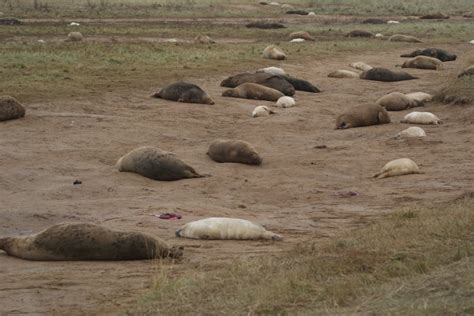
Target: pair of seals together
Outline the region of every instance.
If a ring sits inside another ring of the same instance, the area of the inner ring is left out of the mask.
[[[116,231],[96,225],[83,223],[75,224],[58,224],[33,235],[22,237],[14,237],[0,238],[0,250],[5,251],[8,255],[29,260],[63,261],[68,260],[140,260],[170,257],[175,258],[181,257],[183,253],[183,248],[172,247],[163,241],[145,233]]]

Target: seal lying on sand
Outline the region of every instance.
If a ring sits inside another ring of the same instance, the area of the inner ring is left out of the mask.
[[[365,38],[374,37],[375,35],[375,34],[371,32],[362,30],[353,30],[346,34],[345,37],[367,37]]]
[[[435,115],[429,112],[412,112],[408,114],[399,122],[403,123],[416,124],[437,125],[442,124],[442,121]]]
[[[407,97],[413,100],[420,102],[427,102],[432,101],[433,97],[433,96],[427,93],[423,92],[413,92],[411,93],[405,94]]]
[[[125,232],[110,229],[96,225],[84,223],[75,223],[73,224],[60,224],[52,226],[36,234],[22,237],[14,237],[0,238],[0,249],[5,251],[8,255],[28,260],[49,261],[84,260],[138,260],[162,258],[168,257],[177,258],[182,256],[183,248],[171,247],[161,240],[150,235],[138,232]]]
[[[244,73],[235,75],[227,78],[220,83],[221,86],[226,87],[234,88],[244,83],[254,83],[277,90],[281,92],[286,95],[291,96],[295,94],[295,89],[292,84],[288,82],[285,77],[272,75],[265,73],[257,72],[259,73]]]
[[[394,138],[398,138],[396,139],[403,138],[421,137],[425,137],[426,135],[425,131],[421,128],[420,127],[412,126],[396,134]]]
[[[377,81],[388,82],[393,82],[398,81],[418,79],[418,78],[411,75],[405,72],[394,72],[388,69],[382,68],[374,68],[363,72],[360,76],[361,79]]]
[[[0,121],[4,121],[8,120],[17,119],[25,116],[25,108],[14,98],[10,96],[0,96]]]
[[[444,62],[449,61],[453,61],[457,59],[457,55],[456,54],[452,54],[446,51],[446,50],[435,48],[425,48],[427,49],[422,49],[413,51],[412,53],[399,55],[401,56],[399,57],[414,57],[422,55],[422,56],[426,56],[436,58]]]
[[[282,240],[281,236],[267,230],[261,226],[253,223],[247,220],[232,218],[224,218],[212,217],[188,223],[176,231],[176,236],[194,239],[225,240],[255,240],[259,239]]]
[[[360,75],[357,73],[352,71],[344,70],[337,70],[328,74],[328,77],[335,78],[359,78]]]
[[[248,28],[252,28],[267,29],[277,29],[286,28],[286,26],[280,23],[277,23],[265,21],[255,21],[257,22],[253,22],[246,24],[247,29]]]
[[[252,117],[258,117],[267,116],[271,114],[275,114],[275,112],[271,110],[266,106],[258,106],[253,110],[252,115]]]
[[[208,94],[198,86],[190,83],[182,82],[177,82],[160,89],[155,93],[154,92],[153,97],[166,99],[173,101],[188,103],[211,104],[211,105],[215,104]]]
[[[254,165],[260,165],[263,160],[253,146],[247,142],[239,140],[225,140],[219,139],[211,143],[208,150],[207,155],[213,160],[220,163],[224,163],[228,162],[235,163],[240,163]]]
[[[285,95],[279,91],[259,84],[249,83],[243,83],[237,87],[232,89],[225,90],[221,95],[225,97],[230,97],[252,99],[258,100],[277,101],[281,97]]]
[[[312,84],[308,81],[301,79],[296,78],[288,75],[279,76],[284,79],[290,83],[294,88],[295,90],[316,93],[318,93],[322,91],[317,87]]]
[[[423,106],[423,103],[415,100],[411,99],[404,94],[399,92],[394,92],[380,98],[375,103],[383,107],[388,111],[400,111],[419,106]]]
[[[387,111],[382,107],[378,105],[362,105],[354,107],[348,110],[342,114],[337,117],[336,122],[336,129],[344,129],[356,127],[360,127],[367,126],[390,123],[390,117]]]
[[[288,37],[291,40],[300,38],[301,39],[302,39],[310,41],[315,41],[315,38],[311,36],[308,32],[304,31],[299,31],[291,33]]]
[[[412,160],[408,158],[400,158],[402,159],[397,159],[389,162],[382,168],[380,172],[376,173],[373,177],[378,179],[395,176],[413,174],[418,174],[422,173],[416,163]]]
[[[276,106],[279,107],[283,108],[287,108],[295,106],[296,102],[295,101],[292,97],[284,96],[282,97],[280,97],[277,101]]]
[[[443,66],[443,62],[437,59],[432,57],[424,56],[421,55],[407,60],[400,66],[403,68],[413,68],[420,69],[439,70],[444,68]]]
[[[286,59],[287,56],[286,55],[280,48],[275,45],[268,45],[264,50],[262,56],[265,58],[269,59],[282,60]]]
[[[405,42],[416,43],[420,43],[423,42],[419,39],[413,36],[404,35],[400,34],[396,34],[391,36],[388,38],[388,41],[393,42]]]
[[[178,158],[173,153],[161,150],[154,147],[144,146],[146,147],[140,147],[128,153],[119,159],[117,163],[118,170],[122,172],[131,172],[136,173],[151,179],[165,181],[171,181],[189,178],[200,178],[205,176],[199,174],[191,167]]]

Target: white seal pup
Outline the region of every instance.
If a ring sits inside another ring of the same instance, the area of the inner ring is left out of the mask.
[[[423,103],[409,98],[405,94],[398,92],[393,92],[386,95],[377,100],[375,103],[383,107],[388,111],[400,111],[419,106],[423,106]]]
[[[306,40],[301,38],[298,38],[290,40],[291,43],[302,43],[306,41]]]
[[[275,45],[270,45],[266,47],[263,52],[263,57],[269,59],[282,60],[286,59],[287,56],[286,55],[280,48]]]
[[[360,75],[357,73],[352,71],[344,70],[337,70],[328,74],[328,77],[335,78],[359,78]]]
[[[423,92],[415,92],[411,93],[408,93],[404,95],[410,99],[420,102],[428,102],[432,101],[433,96],[430,94]]]
[[[363,62],[355,62],[348,65],[351,67],[362,71],[366,71],[372,69],[373,67]]]
[[[437,125],[442,124],[442,121],[435,115],[429,112],[412,112],[408,114],[399,122],[403,123],[416,124],[421,124],[430,125],[428,124]]]
[[[425,131],[421,128],[420,127],[412,126],[396,134],[394,138],[398,139],[403,138],[421,137],[425,137],[426,135]]]
[[[252,115],[253,118],[258,117],[267,116],[271,114],[276,114],[266,106],[258,106],[253,110]]]
[[[277,67],[275,67],[271,66],[273,67],[268,67],[260,69],[255,72],[260,73],[266,73],[270,75],[279,76],[283,76],[287,75],[286,71],[284,69]]]
[[[278,107],[285,108],[292,107],[296,105],[294,98],[288,96],[285,96],[281,97],[277,100],[276,105]]]
[[[210,218],[204,219],[188,223],[176,231],[176,236],[194,239],[205,239],[236,240],[255,240],[259,239],[276,240],[282,240],[281,236],[267,230],[261,226],[244,219],[212,217]]]
[[[378,179],[395,176],[413,174],[418,174],[422,173],[416,163],[412,160],[408,158],[401,158],[399,159],[393,160],[388,163],[382,168],[380,172],[376,173],[373,177]]]

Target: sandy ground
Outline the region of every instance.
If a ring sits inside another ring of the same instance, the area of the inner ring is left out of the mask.
[[[200,85],[214,97],[216,105],[184,104],[149,98],[154,83],[147,83],[141,91],[119,91],[47,102],[26,104],[28,112],[24,119],[0,123],[0,235],[22,235],[36,232],[56,223],[78,221],[102,224],[108,227],[144,231],[185,247],[185,257],[177,264],[153,262],[29,262],[0,254],[0,314],[111,314],[124,310],[138,298],[161,269],[172,269],[178,273],[198,267],[209,269],[225,261],[287,250],[300,242],[314,242],[364,224],[396,208],[447,201],[474,189],[474,107],[428,103],[423,110],[433,112],[445,122],[441,126],[423,126],[428,136],[424,139],[395,140],[390,137],[409,126],[398,122],[409,111],[391,112],[393,124],[334,131],[336,115],[353,106],[371,103],[389,92],[434,91],[446,81],[447,74],[457,72],[462,65],[465,53],[473,49],[467,45],[443,46],[460,55],[459,61],[447,63],[444,71],[407,70],[421,79],[395,83],[383,83],[352,79],[335,79],[326,77],[331,70],[346,69],[351,61],[364,61],[372,65],[392,68],[402,60],[398,55],[424,45],[407,44],[406,49],[374,54],[358,54],[300,64],[293,56],[282,62],[262,60],[262,65],[278,65],[294,75],[312,81],[325,91],[319,94],[296,93],[297,106],[289,109],[275,109],[276,115],[254,119],[250,115],[255,105],[271,105],[271,102],[223,98],[219,84],[228,74],[210,78],[183,78]],[[174,152],[198,171],[213,177],[159,183],[131,173],[119,173],[113,165],[120,156],[141,145],[150,145]],[[209,216],[223,216],[245,218],[262,224],[285,238],[282,242],[258,241],[194,241],[175,238],[174,231],[184,223]],[[206,156],[207,146],[216,138],[232,138],[246,140],[253,144],[265,159],[263,165],[258,167],[235,164],[217,164]],[[419,164],[424,174],[376,180],[368,178],[390,160],[407,156]],[[161,220],[154,216],[163,212],[179,212],[184,218],[178,221]],[[360,196],[342,197],[336,192],[357,191]],[[72,185],[75,179],[82,180],[82,185]]]

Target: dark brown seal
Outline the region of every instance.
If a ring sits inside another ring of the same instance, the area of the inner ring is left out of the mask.
[[[247,142],[239,140],[224,140],[218,139],[212,143],[209,147],[207,154],[211,159],[217,162],[222,163],[228,162],[239,163],[254,165],[259,165],[262,163],[262,159],[255,149]]]
[[[408,73],[402,71],[398,72],[395,72],[385,68],[373,68],[363,72],[360,76],[361,79],[386,82],[391,82],[408,80],[419,79],[413,76]]]
[[[140,260],[170,257],[177,258],[182,256],[183,248],[171,247],[163,241],[150,235],[138,232],[128,232],[113,230],[101,226],[85,223],[56,224],[36,234],[27,236],[0,238],[0,249],[5,251],[8,255],[28,260],[49,261],[84,260]]]
[[[360,105],[362,106],[357,106],[350,109],[345,112],[337,117],[336,122],[336,129],[344,129],[348,128],[368,126],[382,124],[390,123],[390,118],[388,112],[382,107],[378,105]]]
[[[183,82],[178,82],[167,86],[154,93],[152,97],[160,98],[180,102],[190,103],[209,104],[214,104],[214,101],[210,98],[208,94],[198,86],[194,84]]]

